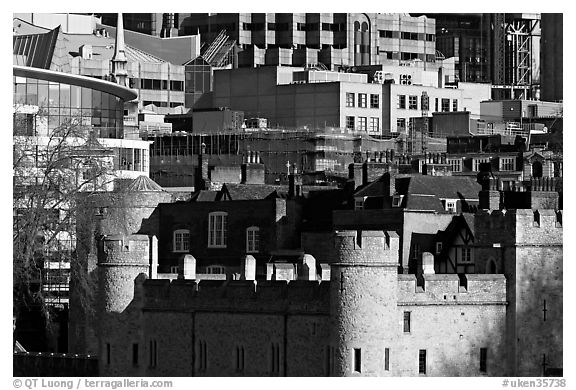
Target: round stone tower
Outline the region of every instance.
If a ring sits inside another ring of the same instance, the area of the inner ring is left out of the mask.
[[[133,351],[133,345],[139,345],[143,348],[140,312],[142,296],[141,292],[137,292],[141,286],[141,282],[149,271],[149,249],[150,241],[147,235],[116,235],[103,237],[99,240],[98,251],[98,285],[96,299],[96,317],[97,321],[96,332],[98,339],[99,373],[104,376],[127,375],[133,368],[134,364],[125,355],[125,351]],[[136,354],[140,348],[136,347]]]
[[[335,236],[335,252],[338,257],[335,263],[331,264],[330,301],[330,376],[381,376],[392,375],[386,364],[387,356],[386,349],[391,347],[399,332],[399,320],[397,307],[398,259],[399,240],[396,232],[368,231],[336,231]]]
[[[99,282],[97,269],[99,241],[101,237],[108,236],[142,234],[150,237],[158,236],[159,226],[157,206],[161,203],[171,202],[171,195],[148,177],[142,176],[127,182],[122,186],[116,186],[116,191],[79,194],[79,203],[83,206],[78,209],[76,221],[77,241],[77,261],[72,272],[70,292],[69,352],[95,354],[98,349],[94,326],[96,320],[93,316],[95,304],[93,291]],[[152,237],[147,256],[152,264],[156,264],[157,240]],[[154,271],[152,265],[147,273]]]

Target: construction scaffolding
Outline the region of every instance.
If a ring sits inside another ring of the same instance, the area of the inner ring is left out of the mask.
[[[388,140],[377,139],[364,134],[354,133],[339,129],[329,129],[324,131],[308,130],[262,130],[254,132],[232,132],[208,134],[175,133],[164,135],[154,135],[143,138],[153,142],[150,149],[150,176],[161,185],[170,186],[192,186],[194,182],[194,172],[198,164],[198,155],[205,144],[205,153],[209,155],[209,164],[213,166],[220,165],[239,165],[243,163],[245,155],[251,152],[258,152],[265,166],[266,180],[270,183],[287,181],[286,164],[289,163],[301,172],[325,172],[330,175],[344,177],[348,176],[348,164],[360,160],[365,152],[385,152],[393,149],[396,153],[403,153],[403,140],[392,139]]]

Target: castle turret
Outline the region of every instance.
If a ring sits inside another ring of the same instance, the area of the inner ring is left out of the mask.
[[[392,345],[396,336],[394,329],[398,328],[397,306],[398,260],[399,238],[395,232],[370,231],[340,231],[335,234],[335,248],[338,262],[331,265],[330,299],[330,316],[331,328],[330,341],[330,376],[385,376],[391,373],[384,368],[386,349]]]
[[[150,241],[148,257],[150,261],[147,271],[142,271],[152,276],[156,273],[158,241],[153,237],[159,235],[158,216],[156,209],[159,203],[171,202],[171,195],[146,176],[141,176],[128,183],[122,188],[112,192],[102,192],[79,195],[82,206],[78,208],[76,229],[77,233],[77,262],[71,277],[70,301],[69,352],[93,354],[97,352],[97,343],[94,332],[94,320],[90,306],[94,305],[89,284],[98,282],[97,262],[98,238],[106,236],[128,236],[134,234],[142,234],[148,236]]]
[[[139,290],[149,271],[149,249],[150,241],[147,235],[118,235],[101,237],[98,247],[98,284],[96,300],[96,311],[98,344],[99,370],[101,375],[106,376],[125,375],[134,369],[134,361],[140,360],[140,351],[143,351],[143,329],[137,325],[140,323],[142,294],[135,294],[135,290]],[[132,350],[134,355],[132,361],[128,360],[123,354],[118,352]]]

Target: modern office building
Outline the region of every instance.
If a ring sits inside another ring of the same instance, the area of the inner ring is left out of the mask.
[[[246,68],[214,71],[213,105],[245,111],[245,117],[265,117],[271,127],[322,129],[329,127],[344,129],[375,136],[407,134],[415,118],[429,117],[434,112],[470,111],[474,115],[479,115],[480,101],[490,99],[490,84],[461,83],[457,88],[439,88],[438,76],[442,72],[433,72],[437,76],[431,80],[421,75],[412,78],[411,69],[406,67],[388,67],[383,80],[374,76],[380,71],[374,71],[369,74],[326,71],[321,69],[276,66],[276,67]],[[422,105],[422,98],[427,94],[429,103]]]
[[[434,20],[426,17],[412,17],[406,14],[346,13],[226,13],[207,14],[175,13],[163,15],[161,23],[159,14],[136,14],[128,16],[126,28],[157,35],[176,34],[180,36],[199,34],[206,47],[218,40],[230,43],[237,48],[237,66],[282,65],[300,66],[321,63],[330,69],[342,66],[372,65],[376,64],[416,62],[423,68],[436,67],[435,32]],[[114,23],[114,18],[103,13],[102,18],[103,23]]]
[[[26,56],[26,62],[17,64],[22,65],[54,69],[67,73],[81,75],[104,80],[111,80],[112,61],[115,51],[115,30],[108,31],[103,27],[98,27],[91,33],[64,33],[60,27],[49,29],[32,25],[22,19],[14,19],[15,33],[13,40],[13,54]],[[142,42],[139,42],[140,49],[131,45],[132,40],[126,40],[125,50],[128,86],[137,92],[137,97],[131,104],[127,104],[123,115],[129,125],[136,126],[138,110],[147,109],[161,114],[184,112],[184,65],[175,64],[142,50]],[[35,46],[34,42],[43,42],[44,47]]]
[[[563,101],[563,14],[559,13],[554,14],[550,13],[541,13],[541,49],[540,53],[541,75],[541,99],[548,101]]]
[[[494,84],[493,98],[498,99],[539,99],[540,79],[540,37],[541,33],[540,14],[522,13],[493,13],[489,14],[473,13],[459,13],[437,14],[415,14],[416,15],[425,15],[436,20],[436,49],[446,57],[455,57],[459,81],[474,82],[486,82]]]
[[[113,167],[114,175],[119,178],[135,178],[142,175],[148,176],[149,164],[148,156],[149,142],[141,140],[137,134],[125,133],[123,118],[125,101],[133,100],[136,96],[133,91],[110,82],[94,78],[27,66],[14,65],[13,70],[14,104],[14,119],[16,123],[27,123],[26,128],[18,128],[17,137],[31,137],[40,145],[47,145],[54,130],[67,125],[76,126],[93,135],[102,146],[113,151]]]

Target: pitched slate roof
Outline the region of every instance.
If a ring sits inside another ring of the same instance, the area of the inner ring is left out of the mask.
[[[409,194],[405,202],[405,209],[414,210],[432,211],[441,212],[445,210],[440,200],[437,196],[431,195]]]
[[[222,185],[220,200],[256,200],[279,197],[279,192],[284,192],[287,187],[283,186],[260,184],[232,184],[228,183]]]
[[[398,192],[406,196],[405,204],[405,208],[410,210],[445,211],[440,199],[478,199],[478,194],[482,187],[473,178],[461,176],[434,176],[418,175],[410,178],[405,192],[397,186]]]
[[[201,190],[194,193],[191,198],[190,201],[195,202],[212,202],[216,200],[219,193],[218,191],[202,190]]]
[[[478,194],[481,188],[474,178],[463,176],[436,176],[418,175],[410,178],[407,195],[434,195],[442,199],[478,199]]]
[[[390,195],[384,193],[386,188],[384,183],[386,179],[384,174],[381,177],[374,181],[360,188],[355,192],[354,197],[380,197]]]

